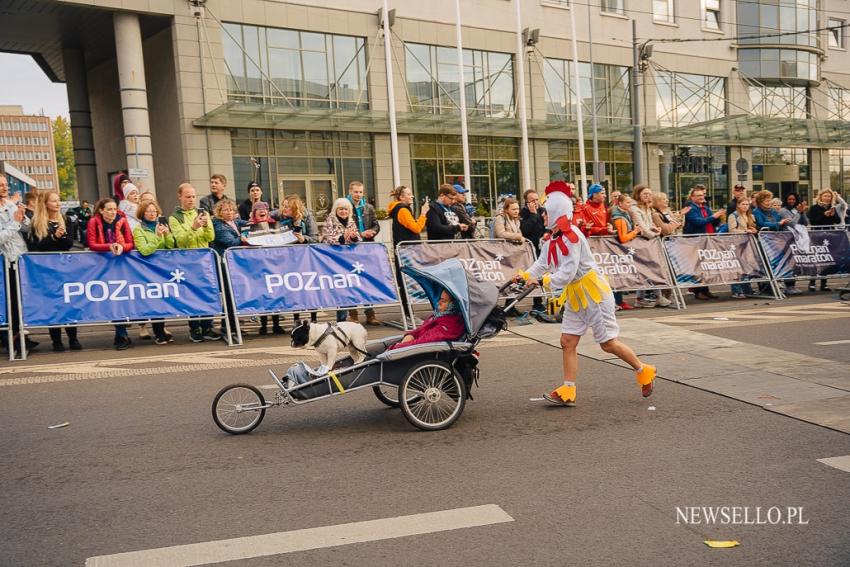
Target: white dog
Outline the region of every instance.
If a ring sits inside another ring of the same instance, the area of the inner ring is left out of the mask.
[[[291,345],[295,348],[302,348],[306,346],[313,346],[316,350],[320,359],[319,371],[324,372],[332,368],[336,362],[337,354],[340,349],[347,348],[355,364],[362,362],[366,357],[367,330],[360,324],[352,322],[340,322],[335,324],[323,323],[311,323],[304,321],[291,332]]]

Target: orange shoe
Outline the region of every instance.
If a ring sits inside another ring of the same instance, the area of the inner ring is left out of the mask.
[[[555,405],[570,407],[575,407],[576,393],[576,386],[569,386],[563,385],[547,394],[543,395],[544,399]]]
[[[653,385],[657,370],[655,366],[645,364],[640,372],[636,372],[637,383],[641,386],[642,396],[645,398],[650,396],[653,391]]]

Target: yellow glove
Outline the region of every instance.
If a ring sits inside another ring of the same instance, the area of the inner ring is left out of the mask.
[[[546,274],[542,277],[541,281],[541,285],[546,289],[551,289],[551,275],[547,274]]]

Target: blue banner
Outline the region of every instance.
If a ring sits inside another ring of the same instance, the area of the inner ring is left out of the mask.
[[[71,253],[25,254],[18,259],[18,266],[22,292],[24,326],[40,326],[155,319],[181,318],[222,314],[216,255],[211,249],[160,250],[146,257],[134,251],[117,257],[109,253]]]
[[[6,262],[4,257],[0,255],[0,328],[4,328],[8,326],[8,310],[9,306],[7,305],[8,295],[6,288]]]
[[[379,243],[362,243],[342,246],[320,244],[254,248],[234,248],[226,250],[225,257],[231,283],[231,290],[237,314],[277,313],[386,304],[398,302],[394,278],[385,247]]]

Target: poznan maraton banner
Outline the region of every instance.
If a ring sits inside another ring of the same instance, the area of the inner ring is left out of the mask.
[[[678,285],[682,287],[728,284],[745,281],[769,279],[768,271],[758,251],[758,245],[753,234],[706,234],[700,235],[667,237],[664,241]]]
[[[90,252],[70,253],[24,254],[17,261],[22,292],[24,326],[32,327],[134,320],[163,319],[218,315],[222,312],[216,253],[210,249],[159,250],[147,257],[133,251],[116,257],[111,254]]]
[[[321,244],[277,247],[233,248],[227,250],[225,256],[236,312],[240,314],[278,313],[398,303],[394,279],[385,245],[378,243],[362,243],[342,246]]]
[[[762,231],[759,236],[774,275],[778,279],[787,279],[799,277],[809,277],[843,275],[850,274],[850,242],[847,232],[840,230],[818,230],[809,232],[810,241],[808,249],[804,249],[795,241],[793,233],[788,231],[776,232]]]
[[[612,288],[617,291],[672,287],[675,285],[667,265],[661,240],[656,238],[651,240],[637,238],[622,244],[614,237],[593,237],[589,239],[590,247],[601,273],[607,277]]]
[[[403,243],[396,247],[400,265],[418,267],[435,265],[449,258],[457,258],[470,275],[479,281],[490,282],[497,288],[501,287],[511,279],[518,271],[528,269],[536,259],[529,243],[525,242],[521,245],[502,240],[458,240],[454,241],[428,241]],[[408,276],[404,275],[405,285],[412,302],[420,303],[428,301],[418,284]]]

